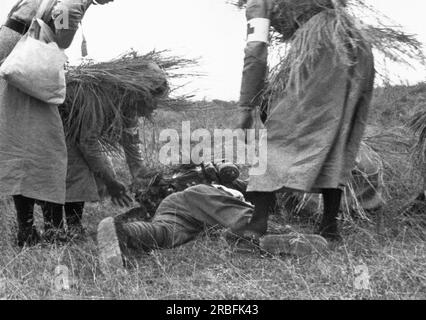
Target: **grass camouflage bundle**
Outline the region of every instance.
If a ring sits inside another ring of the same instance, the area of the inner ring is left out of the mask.
[[[67,75],[67,95],[65,103],[59,108],[63,119],[67,139],[72,142],[78,142],[82,134],[86,132],[96,132],[99,136],[101,142],[107,150],[119,151],[119,143],[123,130],[123,125],[127,117],[132,117],[136,114],[144,117],[149,118],[158,105],[172,105],[175,99],[169,97],[170,90],[168,79],[187,76],[181,71],[185,68],[194,65],[195,61],[167,55],[163,52],[151,52],[142,56],[133,51],[109,62],[94,63],[93,61],[85,62],[78,66],[68,68]]]
[[[414,153],[419,162],[426,165],[426,108],[425,110],[420,111],[414,115],[410,122],[409,127],[414,133],[418,138],[416,145],[414,149]]]
[[[314,62],[319,49],[325,45],[333,49],[334,56],[329,59],[337,59],[347,65],[353,64],[350,52],[354,49],[364,49],[365,44],[370,46],[386,60],[394,62],[410,64],[416,60],[424,64],[425,59],[422,50],[422,44],[412,35],[407,34],[379,12],[361,0],[275,0],[271,24],[276,33],[273,39],[273,44],[287,43],[288,45],[278,64],[271,70],[267,88],[263,92],[267,108],[282,95],[285,90],[288,80],[293,77],[297,78],[304,70],[308,71],[314,67]],[[367,17],[375,20],[374,24],[362,21],[357,17]],[[242,9],[247,1],[241,0],[232,2]]]

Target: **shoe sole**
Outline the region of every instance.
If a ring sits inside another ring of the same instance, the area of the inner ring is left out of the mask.
[[[97,241],[99,250],[100,264],[101,270],[103,274],[108,275],[122,271],[125,272],[122,253],[120,247],[116,229],[114,219],[112,218],[106,218],[99,224],[97,232]]]
[[[313,235],[292,234],[288,235],[266,235],[260,239],[260,248],[265,251],[274,255],[285,254],[302,257],[318,253],[324,253],[328,248],[328,244],[327,240],[322,237],[318,235]]]

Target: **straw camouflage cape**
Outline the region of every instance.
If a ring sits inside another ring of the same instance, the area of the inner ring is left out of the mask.
[[[147,172],[139,146],[138,118],[142,117],[149,118],[159,103],[166,104],[172,104],[173,99],[168,96],[170,90],[168,79],[176,75],[173,71],[193,63],[189,60],[168,56],[161,52],[152,52],[142,55],[132,51],[112,61],[97,63],[87,61],[78,66],[69,67],[67,74],[67,97],[65,103],[60,108],[67,138],[68,156],[67,189],[66,197],[67,202],[90,201],[96,201],[105,196],[105,189],[104,182],[117,179],[111,162],[105,153],[124,154],[132,179],[132,188],[138,188],[138,184],[142,183]]]
[[[413,156],[415,163],[415,165],[419,168],[423,178],[423,193],[418,196],[417,201],[422,202],[426,205],[426,110],[424,106],[423,107],[424,109],[415,114],[411,121],[409,125],[410,129],[415,133],[418,138],[417,142],[413,150]]]
[[[117,58],[106,62],[83,61],[79,66],[70,66],[67,71],[67,94],[65,103],[60,107],[61,115],[64,121],[65,131],[68,139],[75,144],[79,139],[83,128],[88,131],[100,131],[100,139],[107,151],[120,151],[119,143],[125,129],[124,123],[129,120],[129,116],[136,113],[141,117],[150,118],[153,112],[159,105],[168,107],[176,105],[186,97],[170,97],[174,89],[170,85],[169,81],[176,78],[199,75],[194,73],[188,73],[188,69],[195,65],[197,61],[169,55],[167,51],[152,51],[144,55],[132,50]]]
[[[260,104],[262,94],[268,97],[268,118],[265,124],[268,131],[268,168],[264,175],[250,177],[249,191],[269,192],[287,189],[308,192],[317,192],[322,189],[336,189],[346,185],[355,161],[365,129],[375,76],[373,46],[378,46],[386,57],[398,60],[400,56],[414,57],[418,51],[419,43],[408,36],[388,28],[376,28],[363,24],[357,20],[351,10],[354,5],[363,5],[362,1],[302,0],[250,0],[247,4],[246,13],[248,21],[260,18],[270,20],[273,30],[279,34],[277,39],[289,43],[289,49],[279,65],[266,82],[268,48],[266,43],[252,41],[247,44],[240,103],[242,108],[251,109]],[[256,31],[249,29],[249,34]]]

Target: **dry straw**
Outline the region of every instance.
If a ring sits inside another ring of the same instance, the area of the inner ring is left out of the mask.
[[[411,120],[409,126],[410,128],[418,138],[416,145],[414,149],[414,154],[419,162],[424,164],[426,167],[426,106],[424,109],[415,114]]]
[[[274,0],[275,5],[272,16],[272,26],[275,31],[273,39],[274,44],[286,43],[288,45],[278,64],[271,70],[267,88],[263,93],[267,100],[269,106],[283,94],[290,78],[296,79],[303,70],[309,70],[313,67],[316,56],[321,48],[326,46],[332,49],[334,56],[329,59],[335,59],[347,65],[351,65],[353,61],[350,54],[355,50],[364,50],[368,47],[372,47],[384,60],[411,65],[415,61],[425,62],[422,50],[422,44],[412,35],[406,33],[382,14],[361,0]],[[247,1],[241,0],[232,2],[241,8],[245,6]],[[375,21],[370,23],[363,21],[358,17],[366,17]]]
[[[70,142],[78,143],[83,133],[96,133],[107,150],[119,150],[119,143],[121,139],[125,122],[136,115],[143,116],[149,118],[158,105],[173,107],[175,101],[180,102],[181,98],[173,99],[169,97],[170,90],[168,79],[173,78],[187,76],[183,70],[194,65],[196,61],[172,56],[168,56],[166,52],[152,52],[142,55],[132,51],[111,61],[99,63],[85,62],[78,66],[69,68],[67,74],[67,95],[65,103],[60,108],[64,123],[67,138]]]

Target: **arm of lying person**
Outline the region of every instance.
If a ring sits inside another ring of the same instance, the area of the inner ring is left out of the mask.
[[[58,46],[63,49],[67,49],[71,44],[78,29],[79,25],[83,18],[87,10],[90,6],[92,4],[92,0],[59,0],[55,6],[52,11],[52,17],[54,21]]]
[[[148,176],[148,170],[143,163],[143,159],[140,147],[140,142],[138,120],[137,118],[133,118],[132,120],[127,123],[126,127],[123,132],[121,143],[129,170],[132,177],[132,191],[136,193],[142,189],[146,188],[150,180]]]
[[[78,146],[91,171],[104,182],[111,197],[113,204],[123,207],[129,207],[133,200],[127,195],[125,185],[118,181],[114,170],[111,163],[104,152],[101,144],[96,133],[87,134],[80,138],[80,143],[79,141]]]
[[[268,48],[270,21],[270,17],[271,6],[270,1],[260,0],[253,0],[248,3],[246,11],[247,24],[247,44],[245,50],[245,55],[239,104],[241,112],[239,127],[245,129],[252,127],[254,121],[254,117],[253,113],[255,106],[259,104],[259,97],[265,85],[268,67],[267,65],[268,53]]]

